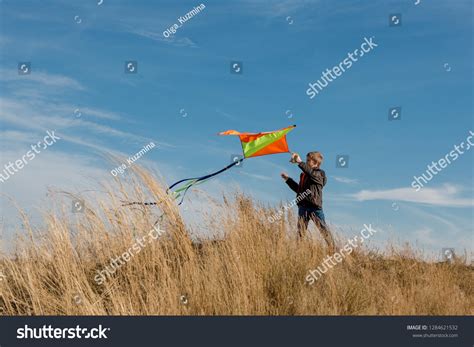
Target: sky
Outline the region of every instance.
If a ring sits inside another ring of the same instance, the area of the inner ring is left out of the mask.
[[[444,157],[473,132],[473,33],[472,0],[391,1],[263,0],[220,1],[70,0],[0,0],[0,169],[18,159],[51,130],[62,139],[41,151],[30,163],[0,184],[1,230],[9,230],[19,224],[11,198],[35,219],[37,209],[49,207],[48,188],[78,192],[92,188],[97,182],[111,181],[116,164],[104,159],[105,153],[131,157],[152,141],[156,146],[135,162],[160,174],[169,185],[178,179],[206,174],[224,167],[241,149],[238,138],[217,136],[218,132],[230,129],[253,132],[276,130],[295,123],[298,127],[287,136],[290,149],[301,154],[316,150],[323,153],[328,182],[324,190],[324,211],[330,226],[349,238],[369,223],[383,231],[369,241],[377,245],[407,242],[424,251],[440,254],[443,248],[454,248],[457,254],[474,251],[473,151],[466,151],[417,191],[411,186],[414,176],[422,176],[429,164]],[[239,189],[266,204],[288,203],[295,197],[279,176],[283,170],[296,179],[300,170],[289,162],[288,153],[248,159],[241,168],[234,168],[199,188],[217,196]],[[311,99],[307,94],[308,84],[319,80],[323,71],[338,65],[370,37],[377,45]],[[182,211],[190,222],[207,209],[199,194],[190,192],[185,201],[198,209]],[[205,8],[182,24],[170,37],[166,31],[201,3]],[[339,155],[349,156],[344,168],[336,166]],[[389,120],[390,109],[397,106],[399,119]],[[241,63],[240,73],[232,73],[231,64]],[[127,61],[135,64],[133,74],[126,70]]]

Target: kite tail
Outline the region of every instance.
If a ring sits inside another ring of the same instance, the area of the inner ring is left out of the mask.
[[[184,182],[188,182],[183,186],[171,192],[175,195],[173,197],[176,199],[181,197],[180,201],[179,201],[178,205],[181,205],[187,192],[192,186],[203,183],[213,177],[227,170],[235,165],[237,165],[242,162],[245,158],[240,158],[242,159],[237,160],[220,170],[210,174],[200,177],[182,179],[174,183],[166,190],[168,194],[171,189],[179,184]],[[122,201],[122,206],[140,205],[145,206],[151,206],[160,204],[160,202],[134,202]]]
[[[175,198],[181,197],[180,201],[177,205],[181,205],[188,190],[194,185],[202,183],[215,176],[242,162],[246,158],[242,158],[237,160],[220,170],[210,174],[201,177],[189,178],[180,180],[174,183],[168,188],[167,192],[179,184],[184,182],[188,182],[183,187],[176,189],[173,193],[175,194]]]
[[[157,205],[161,202],[132,202],[122,201],[122,206],[140,205],[146,206],[153,205]]]

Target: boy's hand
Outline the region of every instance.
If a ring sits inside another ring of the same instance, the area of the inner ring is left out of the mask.
[[[298,153],[292,153],[291,156],[291,162],[298,163],[302,162],[302,161]]]
[[[289,177],[286,173],[282,172],[281,175],[282,178],[286,181]]]

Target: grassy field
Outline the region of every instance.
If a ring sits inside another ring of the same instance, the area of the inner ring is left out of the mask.
[[[309,271],[321,264],[328,252],[322,242],[315,240],[296,241],[294,215],[271,224],[265,220],[279,209],[266,208],[239,193],[215,208],[219,209],[208,222],[207,229],[221,236],[216,240],[199,240],[190,236],[197,233],[184,224],[175,202],[168,197],[159,183],[147,173],[140,170],[132,187],[140,187],[160,203],[159,208],[135,206],[120,208],[120,200],[144,200],[142,189],[126,187],[117,182],[117,187],[111,188],[106,202],[97,202],[98,206],[79,214],[70,214],[70,203],[45,215],[45,226],[39,230],[29,225],[26,217],[15,247],[11,254],[2,254],[0,261],[0,314],[5,315],[465,315],[474,313],[473,267],[458,261],[451,263],[437,263],[424,261],[417,252],[406,249],[397,251],[388,246],[384,253],[358,248],[311,286],[304,280]]]

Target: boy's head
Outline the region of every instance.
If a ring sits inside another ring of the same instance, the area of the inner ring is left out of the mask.
[[[307,154],[306,161],[308,165],[312,168],[320,168],[321,165],[323,161],[323,156],[320,152],[314,151],[315,152],[310,152]]]

